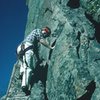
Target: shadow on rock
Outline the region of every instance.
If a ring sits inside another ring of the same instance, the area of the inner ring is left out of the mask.
[[[88,14],[85,12],[85,15],[88,20],[94,25],[95,31],[95,37],[98,43],[100,43],[100,21],[99,23],[97,22],[93,19],[92,15]]]
[[[44,92],[45,100],[48,100],[46,92],[46,84],[47,76],[48,66],[47,62],[45,66],[40,64],[43,62],[39,61],[41,62],[37,62],[36,67],[33,72],[34,73],[31,80],[31,87],[33,87],[34,83],[38,83],[38,81],[41,81],[44,87]]]
[[[96,87],[96,83],[93,81],[95,80],[91,81],[87,87],[86,88],[87,92],[79,98],[76,100],[91,100],[92,95],[94,92]]]
[[[68,1],[67,6],[69,6],[71,8],[76,9],[74,8],[79,8],[80,6],[80,2],[79,1],[81,0],[69,0],[69,3]]]

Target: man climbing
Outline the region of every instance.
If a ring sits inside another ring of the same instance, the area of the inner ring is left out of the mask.
[[[50,36],[51,32],[50,28],[46,27],[45,28],[39,29],[34,29],[24,40],[18,47],[17,49],[17,53],[20,65],[20,76],[22,80],[22,85],[21,83],[22,90],[26,93],[30,92],[31,88],[31,77],[33,73],[33,68],[34,70],[36,65],[35,64],[37,61],[40,61],[39,52],[38,54],[38,49],[39,43],[50,49],[54,49],[54,47],[51,47],[48,43],[46,39],[46,38]],[[33,63],[34,61],[35,63]]]

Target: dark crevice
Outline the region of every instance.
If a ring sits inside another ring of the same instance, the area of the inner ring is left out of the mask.
[[[59,0],[59,4],[61,4],[61,0]]]
[[[67,6],[69,6],[71,8],[76,9],[74,8],[79,8],[80,6],[80,0],[69,0],[67,4]]]
[[[76,100],[91,100],[91,98],[96,88],[96,84],[94,80],[90,82],[88,86],[87,86],[85,90],[87,90],[86,93]]]
[[[55,46],[56,42],[58,38],[61,34],[61,33],[63,30],[65,23],[62,23],[60,21],[55,31],[54,30],[54,34],[52,34],[52,37],[56,37],[56,38],[52,44],[51,45],[52,47]],[[49,56],[48,58],[50,61],[51,57],[53,50],[51,49],[49,53]]]
[[[45,100],[49,100],[48,99],[46,91],[46,88],[45,86],[44,92]]]
[[[43,13],[43,17],[47,12],[50,12],[52,15],[53,11],[49,8],[45,8]]]
[[[98,58],[94,60],[95,62],[99,60],[100,60],[100,58]]]
[[[95,40],[95,36],[93,37],[88,37],[89,40]]]
[[[76,38],[77,39],[79,40],[79,43],[77,47],[76,47],[78,58],[80,58],[79,54],[80,42],[81,33],[79,31],[78,34]]]
[[[98,43],[100,43],[100,23],[96,22],[90,14],[87,14],[85,11],[85,15],[88,20],[94,25],[95,31],[95,37]],[[93,39],[94,39],[94,38],[93,37]]]
[[[50,61],[51,57],[53,51],[52,48],[49,52],[49,56],[48,58]],[[56,42],[56,39],[51,45],[52,47],[55,46]]]
[[[44,13],[46,13],[48,11],[52,13],[54,12],[50,9],[48,8],[46,8]]]

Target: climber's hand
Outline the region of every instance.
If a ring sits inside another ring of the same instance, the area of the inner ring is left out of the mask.
[[[50,48],[53,49],[56,47],[54,46],[52,47]]]

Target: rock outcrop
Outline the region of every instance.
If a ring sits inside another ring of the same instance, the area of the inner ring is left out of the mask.
[[[15,64],[12,75],[8,90],[6,96],[5,100],[100,100],[100,34],[100,30],[99,32],[100,26],[100,0],[27,0],[27,5],[29,9],[27,24],[26,23],[25,37],[35,28],[41,28],[45,26],[49,26],[51,28],[52,32],[52,36],[48,39],[53,47],[53,45],[55,45],[55,49],[54,50],[50,50],[42,46],[40,48],[40,53],[39,51],[40,57],[49,62],[43,66],[38,65],[35,70],[34,73],[31,95],[27,96],[23,93],[20,87],[21,87],[21,82],[18,78],[19,72],[19,67],[18,63]]]

